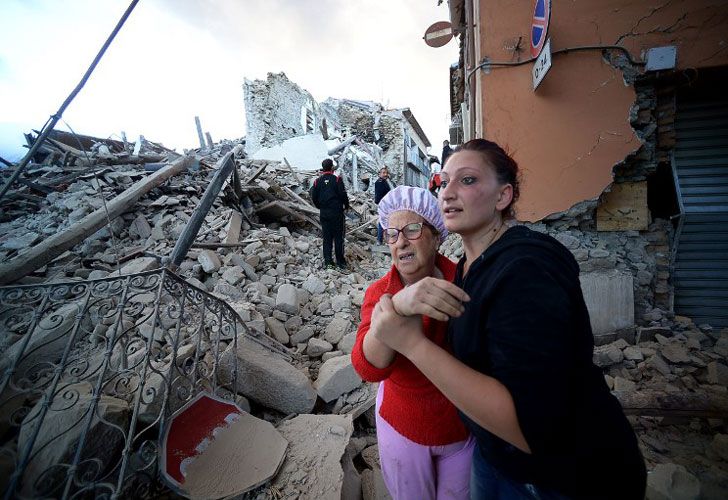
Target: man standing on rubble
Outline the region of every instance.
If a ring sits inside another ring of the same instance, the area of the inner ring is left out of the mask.
[[[449,140],[445,140],[443,143],[443,146],[441,158],[441,165],[443,168],[445,164],[447,159],[454,150],[452,149],[450,145]]]
[[[346,269],[346,262],[344,256],[344,211],[350,208],[348,196],[342,179],[334,173],[335,167],[332,159],[325,159],[322,163],[322,171],[320,176],[315,180],[310,192],[313,204],[320,210],[320,220],[322,228],[324,264],[324,268],[334,268],[334,262],[332,258],[332,241],[333,243],[337,266],[341,269]]]
[[[381,200],[392,188],[389,179],[388,168],[385,166],[380,169],[378,178],[375,182],[374,202],[378,205]],[[377,241],[378,245],[383,245],[383,227],[377,222]]]

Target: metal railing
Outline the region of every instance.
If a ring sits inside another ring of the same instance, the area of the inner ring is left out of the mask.
[[[15,464],[10,478],[0,478],[0,486],[5,498],[107,498],[141,498],[157,496],[164,489],[158,474],[158,440],[171,414],[202,390],[233,400],[239,391],[237,373],[238,334],[244,334],[273,351],[281,350],[272,339],[249,331],[235,311],[227,303],[191,285],[167,269],[89,281],[0,287],[0,420],[0,467]],[[234,354],[224,356],[226,348]]]

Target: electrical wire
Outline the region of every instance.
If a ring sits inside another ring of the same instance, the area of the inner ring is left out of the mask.
[[[556,50],[551,53],[553,55],[564,53],[582,51],[599,50],[603,51],[608,50],[616,50],[621,51],[632,65],[643,66],[647,63],[640,61],[635,61],[629,52],[625,47],[617,45],[586,45],[584,46],[569,47]],[[467,72],[466,82],[475,71],[484,67],[509,67],[525,65],[534,62],[538,58],[532,58],[522,61],[491,61],[485,60]]]

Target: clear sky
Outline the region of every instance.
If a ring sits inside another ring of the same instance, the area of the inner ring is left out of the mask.
[[[282,72],[320,101],[333,97],[376,101],[390,107],[410,107],[433,145],[431,152],[439,156],[441,142],[447,138],[449,119],[449,66],[457,60],[457,40],[441,48],[429,48],[422,39],[425,29],[435,21],[448,20],[447,3],[437,6],[437,0],[141,0],[82,91],[65,112],[63,118],[77,133],[118,138],[122,129],[130,140],[139,135],[177,150],[199,146],[193,116],[200,116],[204,132],[209,130],[214,140],[245,136],[242,79],[264,79],[268,72]],[[71,92],[128,5],[128,0],[0,0],[0,155],[15,162],[25,153],[23,133],[40,128]],[[67,130],[62,122],[56,128]]]

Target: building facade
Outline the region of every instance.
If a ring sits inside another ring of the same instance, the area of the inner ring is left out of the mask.
[[[534,91],[531,46],[534,2],[497,0],[449,0],[450,17],[460,42],[460,61],[451,71],[451,134],[466,140],[481,136],[499,143],[512,153],[522,169],[522,195],[517,207],[519,220],[531,222],[568,242],[584,273],[617,271],[632,281],[636,322],[649,323],[673,313],[692,317],[696,322],[728,327],[728,96],[728,2],[703,0],[670,2],[610,0],[577,3],[558,0],[549,1],[551,68]]]

